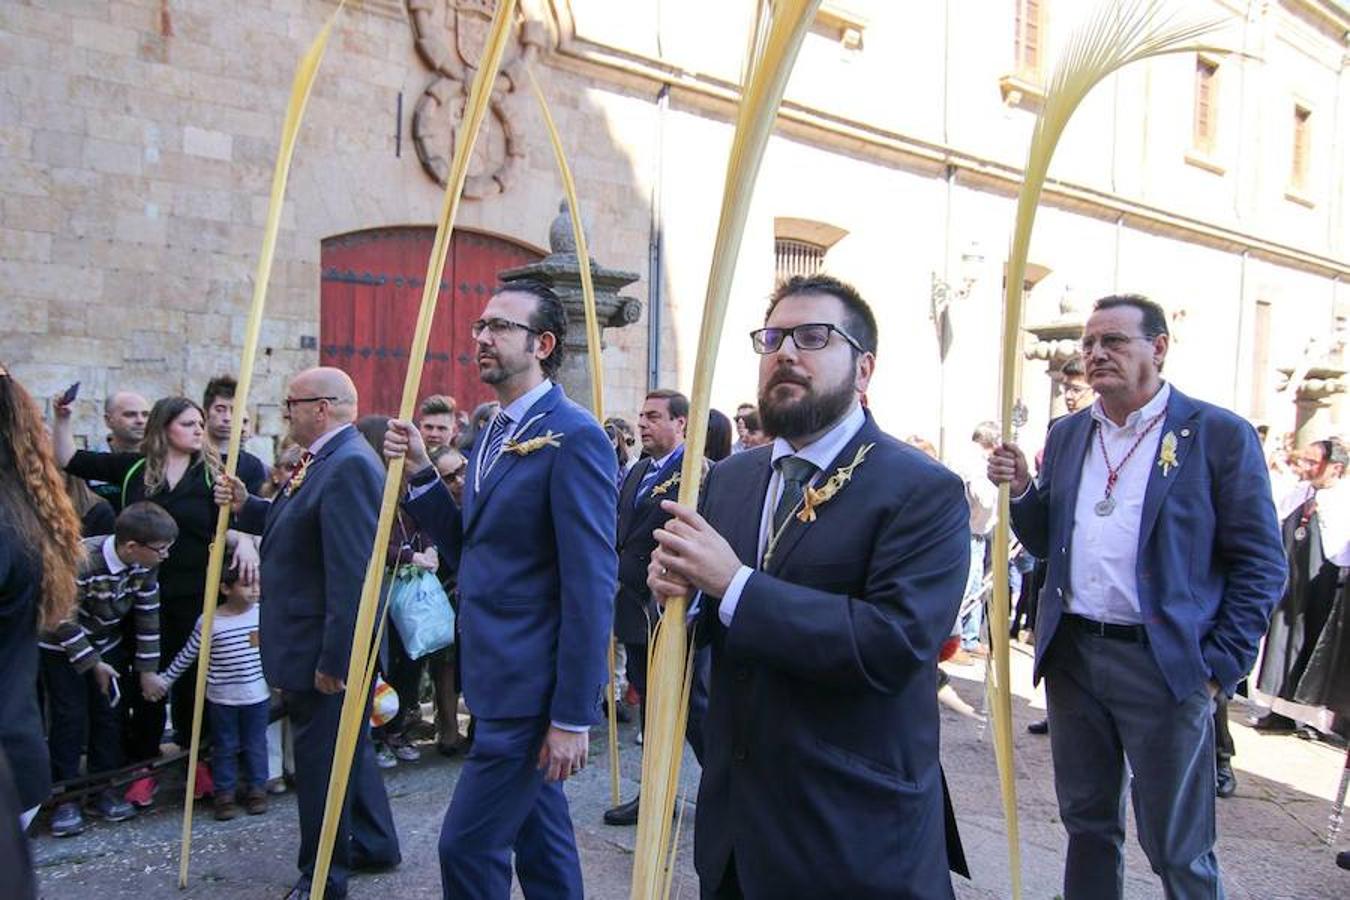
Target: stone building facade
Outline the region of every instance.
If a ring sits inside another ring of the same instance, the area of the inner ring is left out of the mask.
[[[211,375],[236,368],[281,121],[295,61],[336,5],[330,0],[8,0],[0,11],[0,357],[34,389],[51,395],[78,378],[88,399],[115,388],[196,395]],[[1337,0],[1178,0],[1178,7],[1229,22],[1214,41],[1246,55],[1181,55],[1143,63],[1091,94],[1060,145],[1033,242],[1023,387],[1034,435],[1052,412],[1054,369],[1093,297],[1122,290],[1147,293],[1168,307],[1177,337],[1168,373],[1183,389],[1286,431],[1295,424],[1279,370],[1312,371],[1302,389],[1307,436],[1339,429],[1339,335],[1350,313],[1346,164],[1350,109],[1350,11]],[[746,340],[778,275],[820,267],[855,283],[878,310],[883,347],[869,403],[889,431],[926,435],[950,452],[996,407],[1002,271],[1020,170],[1047,69],[1086,4],[1067,0],[826,0],[803,49],[756,191],[715,381],[714,404],[726,410],[753,396],[757,367]],[[740,71],[754,3],[685,0],[521,0],[521,15],[458,223],[482,248],[475,276],[447,283],[446,372],[464,345],[463,318],[494,259],[543,257],[561,193],[543,125],[520,75],[534,65],[568,145],[594,258],[639,277],[624,293],[644,302],[640,321],[605,333],[606,409],[632,413],[649,384],[689,389]],[[344,14],[319,75],[296,152],[268,303],[254,397],[260,430],[276,434],[285,376],[332,353],[385,359],[369,378],[400,380],[398,322],[411,287],[378,242],[434,223],[454,129],[494,0],[365,0]],[[334,340],[340,284],[353,285],[367,346]],[[372,267],[326,266],[325,259],[369,236]],[[81,431],[99,439],[96,402],[80,408]]]

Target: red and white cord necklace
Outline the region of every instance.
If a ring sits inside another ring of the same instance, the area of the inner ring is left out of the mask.
[[[1094,512],[1101,517],[1110,516],[1116,507],[1116,501],[1113,495],[1113,491],[1123,468],[1144,440],[1165,416],[1165,409],[1150,420],[1118,465],[1112,466],[1106,447],[1102,427],[1098,422],[1097,431],[1099,446],[1108,475],[1103,498],[1094,505]]]

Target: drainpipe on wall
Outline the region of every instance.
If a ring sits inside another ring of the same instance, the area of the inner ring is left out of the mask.
[[[655,147],[650,208],[648,259],[648,288],[647,389],[652,390],[660,388],[663,296],[663,200],[662,193],[663,173],[664,127],[669,104],[669,84],[663,84],[656,97],[657,110]]]

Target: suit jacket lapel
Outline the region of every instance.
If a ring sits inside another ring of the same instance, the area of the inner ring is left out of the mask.
[[[1141,555],[1151,534],[1164,500],[1171,487],[1177,480],[1179,469],[1184,465],[1195,440],[1197,428],[1193,420],[1199,412],[1199,407],[1176,388],[1172,388],[1159,446],[1169,433],[1176,438],[1176,462],[1165,475],[1156,454],[1150,460],[1151,470],[1147,484],[1141,516],[1138,548]]]
[[[813,482],[817,488],[825,483],[835,471],[852,463],[860,447],[865,443],[877,440],[880,434],[879,430],[870,414],[860,430],[845,446],[829,465]],[[801,522],[794,513],[786,521],[773,552],[764,570],[773,575],[778,572],[797,544],[810,528],[819,526]],[[841,490],[846,491],[854,487],[850,485]],[[823,508],[817,515],[823,514]]]
[[[653,462],[650,458],[643,458],[637,462],[624,481],[619,499],[618,539],[621,544],[626,540],[642,512],[635,503],[635,496],[642,481]]]
[[[480,461],[487,469],[481,480],[480,489],[474,493],[473,502],[467,511],[464,526],[465,534],[469,531],[480,516],[490,494],[522,457],[517,454],[507,452],[505,442],[499,457],[494,464],[489,460]],[[561,389],[556,385],[527,411],[520,424],[512,435],[511,442],[520,443],[546,430],[547,422],[561,395]],[[471,472],[469,476],[476,477],[476,472]]]
[[[772,472],[770,452],[748,451],[758,453],[762,460],[757,466],[755,476],[743,480],[739,485],[740,490],[732,494],[734,502],[730,508],[736,512],[725,535],[742,563],[753,568],[759,568],[759,534],[766,495]]]
[[[1069,510],[1074,508],[1081,483],[1084,463],[1091,439],[1095,431],[1095,421],[1089,412],[1072,415],[1054,430],[1065,430],[1061,452],[1057,454],[1055,465],[1063,474],[1059,480],[1063,487],[1065,501]],[[1064,517],[1060,527],[1065,530],[1064,534],[1052,537],[1057,546],[1067,547],[1072,537],[1073,518],[1071,514]],[[1056,493],[1056,485],[1052,483],[1044,487],[1052,494]]]

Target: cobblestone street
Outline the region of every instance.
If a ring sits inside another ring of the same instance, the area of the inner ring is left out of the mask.
[[[216,824],[207,805],[199,805],[190,889],[176,890],[180,791],[163,791],[158,808],[124,825],[95,825],[81,836],[57,841],[44,832],[35,843],[43,895],[52,900],[135,898],[281,898],[293,881],[296,823],[293,794],[277,797],[269,814]],[[1303,900],[1350,896],[1350,873],[1335,869],[1334,850],[1321,843],[1345,754],[1328,746],[1288,736],[1261,736],[1245,726],[1246,704],[1231,704],[1239,786],[1237,797],[1219,803],[1219,854],[1230,900]],[[977,722],[943,710],[944,762],[974,878],[955,884],[961,900],[992,900],[1009,896],[1005,833],[998,803],[998,780],[987,732]],[[419,763],[401,765],[386,775],[404,853],[404,864],[393,872],[352,879],[351,898],[439,897],[436,843],[442,815],[461,766],[428,750]],[[1025,897],[1046,900],[1058,896],[1064,837],[1056,815],[1048,739],[1026,734],[1025,723],[1041,715],[1038,696],[1029,689],[1029,658],[1018,647],[1013,654],[1013,683],[1024,688],[1014,703]],[[568,788],[589,897],[609,900],[626,899],[635,829],[608,827],[600,821],[609,799],[604,730],[594,731],[592,763]],[[1127,859],[1127,896],[1133,900],[1154,900],[1163,897],[1133,836],[1132,822]],[[633,726],[622,726],[621,747],[624,797],[635,791],[641,758]],[[981,707],[980,667],[951,667],[954,686],[971,705]],[[675,894],[686,899],[698,896],[687,836],[679,854]],[[698,781],[696,767],[689,753],[683,778],[691,797]]]

